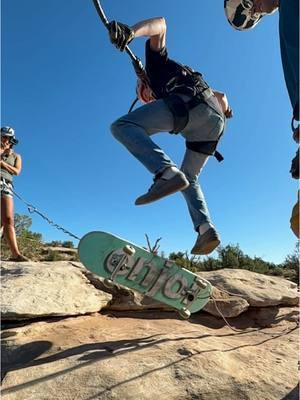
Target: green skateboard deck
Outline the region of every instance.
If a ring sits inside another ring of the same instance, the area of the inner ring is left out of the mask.
[[[209,300],[212,290],[211,284],[206,280],[201,278],[195,274],[179,266],[172,260],[168,260],[150,252],[132,243],[108,233],[95,231],[88,233],[80,239],[78,250],[80,260],[87,269],[103,278],[104,278],[104,285],[111,286],[115,283],[125,286],[165,304],[177,309],[182,317],[187,318],[193,313],[203,308]]]

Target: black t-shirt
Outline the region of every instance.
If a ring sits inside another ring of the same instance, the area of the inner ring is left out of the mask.
[[[182,69],[182,65],[178,63],[173,60],[169,59],[168,54],[166,47],[159,51],[155,51],[151,49],[150,44],[150,38],[146,43],[145,49],[146,53],[146,64],[145,68],[149,79],[151,87],[155,94],[157,98],[162,98],[166,96],[165,88],[167,83],[173,78],[178,75]]]
[[[189,67],[181,64],[169,58],[167,50],[165,47],[159,51],[152,50],[150,46],[150,40],[147,40],[146,45],[146,72],[150,81],[150,85],[157,99],[165,97],[172,93],[179,93],[194,96],[201,93],[209,87],[199,72],[196,72]]]

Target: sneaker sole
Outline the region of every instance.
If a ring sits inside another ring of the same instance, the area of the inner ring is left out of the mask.
[[[186,179],[186,183],[184,183],[181,187],[175,188],[177,189],[167,191],[158,195],[154,195],[145,199],[141,198],[142,199],[138,198],[135,202],[135,205],[142,205],[151,203],[168,196],[177,192],[185,189],[190,185],[188,181]]]
[[[208,243],[200,248],[194,248],[192,249],[191,254],[200,255],[205,255],[209,254],[218,247],[220,243],[221,243],[219,239],[214,239],[216,240],[213,240]]]

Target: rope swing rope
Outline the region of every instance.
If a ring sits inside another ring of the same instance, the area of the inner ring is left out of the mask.
[[[126,53],[128,54],[132,62],[134,69],[135,72],[138,78],[146,84],[149,85],[149,79],[146,72],[141,60],[137,57],[129,47],[128,44],[125,48]],[[107,17],[99,0],[92,0],[98,15],[100,19],[106,28],[108,31],[110,23]],[[138,97],[136,97],[129,109],[128,113],[130,113],[133,109],[138,100]]]

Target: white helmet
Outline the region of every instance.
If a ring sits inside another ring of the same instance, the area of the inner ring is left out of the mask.
[[[5,127],[1,127],[1,137],[8,137],[11,144],[14,145],[18,143],[18,140],[16,139],[14,129],[10,127],[6,126]]]
[[[268,15],[271,13],[258,13],[260,12],[253,13],[252,10],[254,4],[253,0],[224,0],[224,8],[226,16],[230,24],[236,29],[242,31],[248,30],[254,28],[264,15]]]

